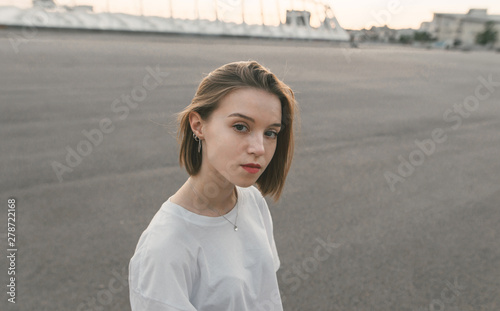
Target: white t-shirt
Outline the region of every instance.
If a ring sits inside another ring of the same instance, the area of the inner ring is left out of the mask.
[[[280,264],[273,236],[272,219],[266,202],[257,188],[253,186],[242,188],[237,186],[238,196],[237,206],[224,216],[234,223],[238,211],[237,225],[239,231],[234,231],[234,226],[222,217],[209,217],[196,214],[168,200],[163,204],[141,236],[129,266],[130,303],[133,311],[194,311],[221,311],[226,310],[247,311],[272,311],[283,310],[276,274]]]

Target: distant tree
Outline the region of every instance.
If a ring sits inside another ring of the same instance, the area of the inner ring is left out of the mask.
[[[432,41],[433,39],[430,33],[428,32],[422,31],[424,32],[418,32],[418,31],[414,33],[414,37],[413,38],[415,41],[426,42]]]
[[[401,35],[399,39],[399,42],[403,44],[411,44],[412,42],[412,38],[413,40],[412,36],[408,35]]]
[[[490,43],[493,45],[496,42],[498,33],[494,28],[494,24],[491,20],[485,24],[485,30],[482,32],[477,34],[476,39],[476,43],[480,44],[481,45],[486,45]]]

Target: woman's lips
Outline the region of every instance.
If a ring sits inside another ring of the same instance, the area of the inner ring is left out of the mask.
[[[244,169],[248,172],[252,174],[255,174],[259,172],[260,171],[260,167],[247,165],[242,165],[243,169]]]

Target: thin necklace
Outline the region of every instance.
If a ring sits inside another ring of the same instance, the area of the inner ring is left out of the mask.
[[[236,203],[234,208],[236,208],[237,210],[236,218],[234,223],[232,222],[218,211],[219,210],[215,210],[209,206],[208,202],[207,205],[207,207],[211,210],[218,213],[221,216],[234,226],[234,230],[238,232],[238,228],[236,224],[237,222],[238,214],[239,210],[238,210],[237,206],[238,202],[238,197],[236,197]],[[188,183],[196,195],[200,198],[202,198],[191,183],[190,178],[188,178]]]

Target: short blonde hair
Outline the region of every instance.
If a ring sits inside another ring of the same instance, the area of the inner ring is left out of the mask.
[[[197,144],[194,140],[189,118],[190,112],[197,112],[203,120],[207,120],[218,107],[221,99],[233,91],[244,88],[254,88],[266,91],[277,96],[281,103],[282,112],[281,129],[278,134],[276,150],[271,161],[256,183],[263,196],[271,194],[275,202],[279,199],[283,190],[286,178],[291,165],[294,151],[294,120],[298,115],[298,107],[292,89],[277,78],[272,72],[255,61],[242,61],[229,63],[218,68],[207,75],[201,82],[191,103],[184,110],[177,114],[177,120],[179,124],[177,138],[180,145],[179,163],[181,167],[184,166],[189,175],[195,175],[199,172],[202,162],[202,155],[197,152]]]

